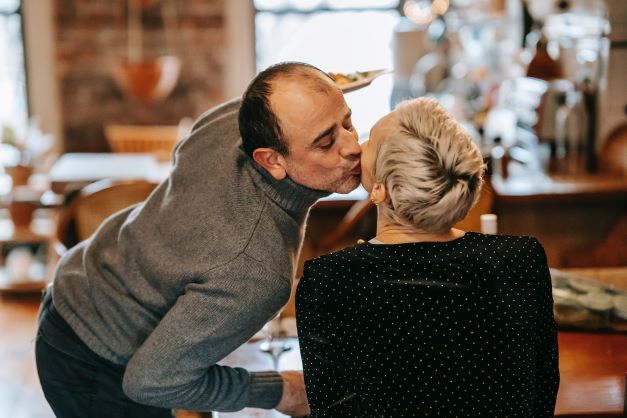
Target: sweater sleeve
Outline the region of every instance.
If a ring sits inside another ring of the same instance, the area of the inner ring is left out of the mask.
[[[325,285],[325,279],[333,281],[334,277],[323,274],[315,268],[313,263],[309,262],[305,266],[304,274],[299,283],[296,295],[296,311],[299,340],[308,400],[310,405],[312,417],[332,417],[362,416],[359,412],[358,400],[346,366],[348,359],[335,341],[335,337],[342,332],[344,327],[334,319],[334,312],[337,312],[337,305],[334,307],[334,296],[330,293]]]
[[[215,364],[249,339],[286,303],[290,293],[290,281],[269,271],[255,261],[242,255],[227,265],[210,271],[207,278],[187,285],[184,292],[128,362],[123,381],[124,392],[132,399],[140,403],[169,408],[182,408],[200,411],[233,411],[248,407],[271,409],[277,406],[282,394],[282,379],[277,372],[251,373],[244,369],[221,366]]]
[[[557,327],[554,319],[551,276],[544,249],[538,241],[534,239],[535,249],[535,254],[540,271],[538,291],[538,301],[539,311],[537,325],[538,332],[536,354],[536,397],[534,417],[553,417],[558,388],[560,379],[558,363],[558,350]]]

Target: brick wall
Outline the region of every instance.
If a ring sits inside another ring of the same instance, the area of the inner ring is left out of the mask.
[[[196,117],[208,108],[224,99],[223,87],[225,56],[224,0],[167,0],[175,3],[178,29],[175,33],[170,32],[175,54],[180,57],[182,64],[179,82],[170,96],[159,102],[146,104],[125,96],[118,87],[113,78],[113,67],[127,55],[127,13],[126,0],[56,0],[55,20],[56,24],[57,50],[56,57],[62,107],[63,129],[65,138],[64,152],[95,152],[108,150],[103,129],[106,124],[175,124],[184,116]],[[155,5],[147,7],[143,12],[144,42],[147,55],[166,53],[166,36],[158,0]]]

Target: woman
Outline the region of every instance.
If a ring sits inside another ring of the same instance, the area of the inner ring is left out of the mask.
[[[544,251],[538,240],[528,237],[500,236],[466,232],[452,227],[467,214],[480,195],[484,166],[480,152],[460,125],[433,99],[417,99],[403,103],[375,124],[362,148],[362,183],[378,207],[377,234],[372,240],[307,262],[296,296],[298,329],[308,396],[313,417],[552,417],[559,380],[556,329],[553,317],[550,276]]]

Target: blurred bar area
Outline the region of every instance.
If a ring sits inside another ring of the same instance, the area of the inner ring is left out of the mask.
[[[406,98],[428,95],[438,98],[471,132],[484,153],[494,193],[494,210],[499,220],[499,233],[536,235],[547,248],[550,264],[557,266],[582,266],[596,264],[625,264],[626,145],[625,56],[625,5],[617,1],[545,1],[425,2],[405,2],[405,15],[394,35],[395,70],[391,104]]]

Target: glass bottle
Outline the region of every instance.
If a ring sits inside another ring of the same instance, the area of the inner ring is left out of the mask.
[[[555,171],[561,173],[566,172],[568,152],[568,127],[570,108],[567,103],[567,96],[565,91],[558,92],[556,97],[557,105],[558,106],[555,115],[555,153],[554,157],[555,161]]]
[[[497,234],[498,229],[497,220],[497,215],[493,214],[482,214],[480,217],[480,221],[481,233],[486,234]]]

